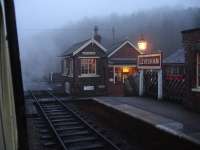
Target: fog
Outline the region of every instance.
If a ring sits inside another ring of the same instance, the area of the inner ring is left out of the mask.
[[[93,0],[75,0],[71,1],[65,0],[15,0],[18,33],[21,59],[24,84],[47,77],[49,72],[60,72],[60,59],[58,56],[68,48],[72,44],[91,37],[93,29],[96,24],[99,28],[99,31],[102,37],[108,41],[113,41],[112,27],[115,29],[115,41],[120,40],[128,37],[132,42],[136,43],[140,35],[143,34],[150,44],[153,50],[163,50],[166,56],[182,46],[181,41],[181,36],[180,31],[191,28],[200,27],[200,4],[199,0],[159,0],[159,2],[144,0],[137,1],[135,0],[121,0],[117,1],[113,0],[103,0],[98,2]]]

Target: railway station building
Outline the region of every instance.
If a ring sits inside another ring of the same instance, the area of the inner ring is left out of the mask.
[[[118,95],[123,96],[124,92],[123,86],[126,79],[130,76],[138,72],[137,65],[137,59],[139,52],[137,48],[128,39],[115,43],[110,46],[103,46],[105,45],[102,41],[102,37],[98,34],[98,30],[99,29],[95,28],[94,35],[92,38],[78,43],[76,43],[69,48],[61,55],[62,61],[62,74],[65,78],[64,84],[65,92],[74,95],[108,95],[106,94],[113,95]]]

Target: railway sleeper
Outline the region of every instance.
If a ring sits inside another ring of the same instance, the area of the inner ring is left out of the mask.
[[[50,110],[51,109],[46,110],[48,109],[45,109],[45,112],[48,113],[61,112],[65,112],[65,110],[57,109],[59,110],[54,109]]]
[[[88,141],[92,142],[99,139],[95,138],[97,137],[92,136],[89,136],[85,137],[76,138],[72,139],[74,138],[66,139],[64,141],[65,144],[77,143],[84,142],[88,142]]]
[[[52,119],[51,121],[54,123],[68,121],[74,121],[76,119],[72,118],[66,118],[62,119]]]
[[[65,126],[72,125],[76,125],[80,124],[80,122],[74,121],[72,122],[64,122],[54,123],[54,126]]]
[[[83,136],[88,135],[91,133],[88,131],[79,131],[77,132],[67,132],[69,133],[65,132],[60,134],[60,135],[62,138],[72,136],[81,136],[85,135]]]
[[[86,128],[82,126],[72,126],[70,127],[64,127],[58,128],[55,130],[59,132],[60,131],[67,131],[78,130]]]
[[[104,149],[104,144],[98,142],[96,143],[91,143],[93,144],[89,143],[80,144],[76,145],[78,144],[73,144],[70,146],[69,147],[70,150],[97,150],[101,149],[102,150],[103,147]],[[106,150],[108,150],[107,148]]]
[[[52,135],[48,134],[44,135],[41,135],[40,138],[42,140],[50,140],[54,138]]]
[[[54,112],[56,113],[52,112],[46,112],[46,114],[55,116],[62,115],[68,115],[70,113],[64,112]]]
[[[59,116],[47,116],[51,119],[55,119],[68,118],[72,118],[72,115],[61,115]]]
[[[56,146],[58,144],[56,142],[50,141],[46,141],[42,142],[44,146],[49,147]]]
[[[39,129],[39,132],[42,134],[46,134],[50,133],[50,130],[45,128],[46,129]]]

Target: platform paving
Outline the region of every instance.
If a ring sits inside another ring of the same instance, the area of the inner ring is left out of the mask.
[[[176,104],[165,101],[160,101],[149,98],[137,97],[94,97],[93,99],[99,103],[118,110],[123,112],[133,117],[141,120],[144,122],[154,125],[155,127],[170,133],[182,138],[184,138],[193,142],[200,144],[200,114],[198,113],[192,112],[186,109],[181,105],[180,104]]]

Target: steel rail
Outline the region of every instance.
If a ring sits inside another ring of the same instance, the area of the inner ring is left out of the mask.
[[[41,112],[43,116],[48,123],[53,132],[60,144],[64,150],[69,150],[65,145],[63,141],[54,127],[52,123],[46,113],[43,109],[41,105],[38,100],[38,98],[34,95],[32,91],[29,91],[31,95],[34,99],[34,100]]]
[[[112,141],[107,138],[99,132],[89,124],[83,119],[75,112],[70,108],[63,103],[61,99],[57,97],[52,93],[49,91],[45,91],[50,95],[58,102],[69,111],[77,118],[89,128],[101,138],[109,145],[116,150],[120,150],[120,148],[119,148],[115,145],[112,143]]]

